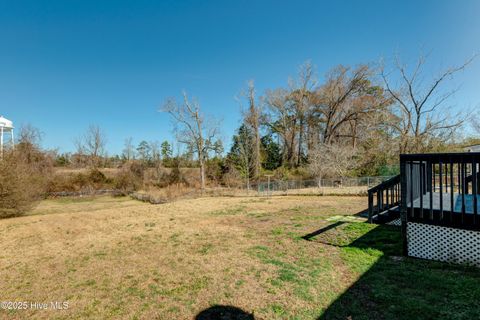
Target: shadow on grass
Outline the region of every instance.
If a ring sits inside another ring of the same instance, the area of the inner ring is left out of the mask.
[[[195,317],[195,320],[253,320],[255,319],[253,315],[242,310],[236,307],[228,306],[216,305],[202,311]]]
[[[333,319],[449,319],[480,319],[480,270],[461,266],[402,257],[400,228],[391,226],[338,222],[302,237],[307,240],[319,242],[339,247],[342,260],[353,276],[359,278],[346,291],[339,295],[316,320]]]
[[[324,233],[328,231],[336,228],[346,223],[347,222],[340,221],[329,225],[323,228],[308,234],[302,237],[302,239],[310,241],[308,240],[310,240],[315,237]]]
[[[369,213],[368,212],[368,208],[363,210],[362,210],[352,215],[358,217],[368,218]]]

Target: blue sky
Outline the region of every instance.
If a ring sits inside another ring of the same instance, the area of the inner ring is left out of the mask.
[[[430,70],[433,74],[450,65],[460,63],[480,50],[480,1],[300,1],[92,1],[0,1],[0,114],[14,121],[16,127],[28,123],[40,128],[43,133],[43,145],[48,148],[58,147],[62,151],[73,151],[73,140],[91,124],[101,125],[108,137],[108,149],[110,153],[120,152],[125,138],[132,137],[136,143],[142,140],[172,140],[171,123],[167,115],[157,112],[165,98],[179,95],[184,89],[199,100],[205,112],[221,118],[226,145],[239,122],[239,104],[234,98],[249,79],[255,79],[258,91],[286,85],[288,77],[295,74],[300,64],[309,59],[317,66],[319,77],[337,64],[351,65],[378,61],[382,57],[389,59],[397,52],[407,61],[413,61],[422,49],[431,51]],[[456,78],[454,85],[462,85],[454,99],[457,108],[480,108],[480,60]]]

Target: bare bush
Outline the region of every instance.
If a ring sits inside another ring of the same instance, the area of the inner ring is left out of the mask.
[[[23,214],[34,206],[36,202],[45,196],[47,185],[47,177],[51,176],[52,166],[52,160],[32,144],[27,145],[20,143],[15,151],[8,152],[0,162],[0,218],[16,216]]]
[[[223,181],[224,185],[230,188],[231,187],[240,187],[244,185],[242,177],[240,172],[233,166],[229,166],[226,171],[223,175]]]

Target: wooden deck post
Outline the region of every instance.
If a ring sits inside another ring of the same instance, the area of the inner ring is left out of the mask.
[[[406,163],[400,155],[400,179],[401,201],[400,206],[401,224],[401,228],[403,243],[403,255],[408,257],[408,248],[407,225],[407,192]]]
[[[373,193],[369,191],[368,194],[368,222],[371,223],[372,223],[373,211]]]

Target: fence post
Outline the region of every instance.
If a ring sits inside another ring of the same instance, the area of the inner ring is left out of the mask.
[[[268,177],[268,193],[267,193],[269,197],[270,195],[270,176],[266,176]]]

